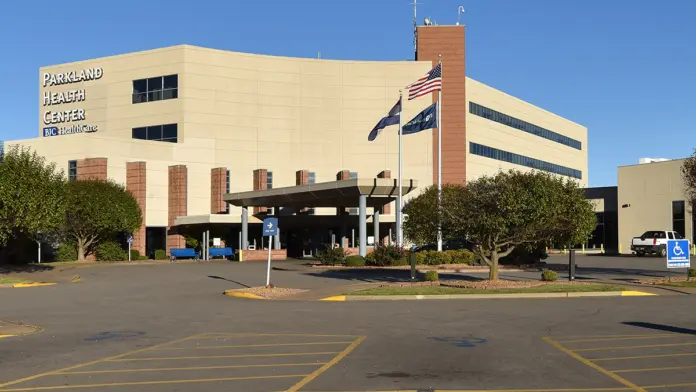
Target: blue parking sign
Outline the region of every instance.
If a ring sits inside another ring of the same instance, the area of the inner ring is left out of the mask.
[[[263,222],[263,236],[276,236],[278,232],[278,218],[265,218]]]
[[[678,240],[668,240],[667,245],[667,268],[690,268],[690,245],[688,239],[682,239]]]

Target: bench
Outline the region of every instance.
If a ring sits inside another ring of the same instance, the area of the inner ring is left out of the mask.
[[[209,254],[210,258],[217,257],[221,257],[225,258],[230,259],[234,257],[235,253],[233,249],[229,247],[224,247],[226,248],[210,248],[209,250]]]
[[[196,249],[190,248],[172,248],[170,252],[170,261],[174,261],[180,258],[192,258],[196,260],[200,259],[200,253],[195,250]]]

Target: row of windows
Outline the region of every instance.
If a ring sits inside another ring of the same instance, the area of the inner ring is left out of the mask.
[[[159,125],[134,128],[132,130],[132,138],[135,139],[177,143],[178,139],[178,124],[167,124],[165,125]]]
[[[470,113],[511,127],[558,143],[580,150],[582,149],[582,143],[579,141],[544,128],[507,115],[472,102],[470,102],[469,107]]]
[[[573,178],[582,179],[582,171],[536,159],[482,145],[476,143],[470,142],[470,153],[472,154],[507,162],[536,169]]]
[[[171,99],[178,98],[178,75],[168,75],[144,79],[134,80],[133,83],[132,104]]]

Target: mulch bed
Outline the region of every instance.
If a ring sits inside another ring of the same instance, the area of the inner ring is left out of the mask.
[[[670,278],[666,277],[662,278],[652,278],[640,279],[632,280],[631,283],[646,285],[656,285],[668,283],[673,283],[689,281],[696,281],[696,278],[688,278],[682,275],[683,276],[674,276]]]
[[[275,299],[288,296],[307,291],[308,290],[285,288],[281,288],[277,287],[269,288],[262,286],[260,287],[254,287],[241,289],[231,290],[229,291],[234,291],[248,293],[257,295],[267,299]]]
[[[307,263],[306,266],[314,268],[331,269],[345,269],[349,270],[368,269],[383,269],[406,270],[410,270],[410,265],[402,266],[369,266],[353,267],[341,265],[324,265],[320,263]],[[466,264],[448,264],[444,265],[417,265],[417,268],[421,270],[488,270],[489,266],[473,266]],[[567,270],[568,266],[547,266],[546,263],[536,263],[538,264],[520,265],[500,265],[499,270],[514,270],[537,269],[541,269],[546,268],[558,271],[561,270]]]
[[[570,284],[574,285],[593,284],[589,282],[578,282],[558,281],[554,282],[534,281],[521,281],[501,280],[494,282],[489,280],[471,281],[465,281],[447,280],[449,281],[433,282],[404,282],[383,284],[377,287],[409,287],[432,286],[437,286],[474,289],[499,289],[522,288],[528,288],[546,285],[566,285]]]

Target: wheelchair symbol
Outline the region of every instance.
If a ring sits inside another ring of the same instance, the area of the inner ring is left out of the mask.
[[[676,256],[681,256],[685,254],[684,252],[679,245],[679,243],[677,242],[674,247],[673,250],[673,254]]]

